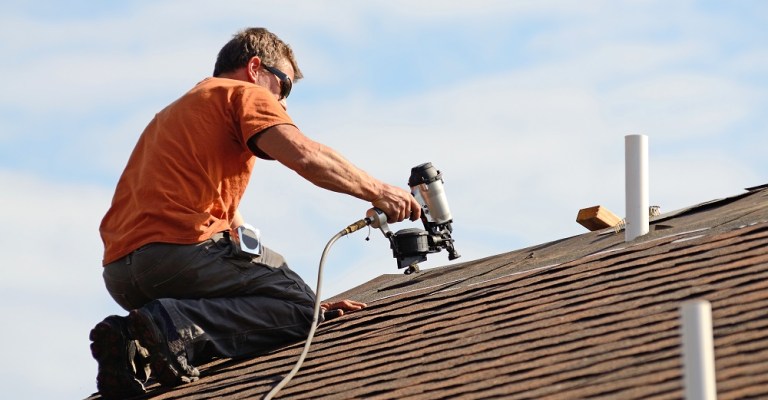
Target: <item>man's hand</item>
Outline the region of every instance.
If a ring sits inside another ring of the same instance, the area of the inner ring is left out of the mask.
[[[380,196],[371,202],[373,206],[381,210],[387,215],[389,223],[402,222],[405,218],[414,221],[420,218],[421,214],[421,208],[419,204],[411,194],[405,190],[401,188],[384,183]]]
[[[359,310],[368,306],[364,303],[351,300],[344,300],[339,302],[329,303],[324,303],[320,306],[326,314],[326,319],[332,319],[344,315],[344,311],[350,312]]]

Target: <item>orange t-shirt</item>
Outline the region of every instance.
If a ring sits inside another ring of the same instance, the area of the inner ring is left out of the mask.
[[[242,81],[222,78],[207,78],[177,100],[158,113],[144,130],[118,182],[111,206],[100,225],[100,233],[105,246],[103,265],[108,264],[146,244],[156,242],[186,244],[201,242],[214,234],[228,229],[250,178],[255,159],[247,144],[248,140],[265,129],[280,124],[294,124],[271,92],[257,85]]]

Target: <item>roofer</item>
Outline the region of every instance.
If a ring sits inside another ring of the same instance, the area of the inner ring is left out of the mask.
[[[129,313],[127,317],[109,316],[90,331],[92,356],[98,361],[97,387],[105,398],[126,397],[143,393],[148,374],[141,362],[147,361],[155,378],[163,385],[173,385],[196,380],[200,373],[194,366],[218,357],[231,358],[258,354],[306,336],[312,322],[315,293],[289,268],[281,255],[268,248],[250,243],[243,249],[237,242],[236,229],[245,223],[237,210],[257,158],[276,160],[319,187],[359,198],[384,211],[390,222],[419,219],[420,207],[408,191],[375,179],[343,158],[338,152],[303,135],[286,112],[286,100],[294,83],[303,77],[290,47],[265,28],[249,28],[238,33],[219,51],[213,74],[155,115],[141,135],[118,182],[111,205],[99,228],[105,246],[103,277],[110,296]],[[366,306],[359,302],[345,301],[321,306],[324,311],[339,314]],[[258,194],[269,196],[268,188]]]

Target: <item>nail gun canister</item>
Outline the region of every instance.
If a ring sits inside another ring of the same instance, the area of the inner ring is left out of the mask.
[[[422,256],[430,252],[428,233],[423,230],[415,228],[408,228],[397,231],[393,236],[393,248],[399,257]]]
[[[439,225],[452,222],[452,217],[444,190],[442,176],[441,172],[434,167],[430,161],[412,168],[408,184],[411,188],[411,193],[422,206],[425,215],[430,222]]]

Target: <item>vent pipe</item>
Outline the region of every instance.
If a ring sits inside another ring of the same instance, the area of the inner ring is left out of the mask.
[[[685,399],[692,400],[716,400],[716,387],[712,325],[711,306],[709,302],[704,300],[693,300],[681,303],[680,310],[682,317],[682,344],[684,388]]]
[[[648,148],[648,137],[644,135],[626,135],[625,140],[625,182],[626,212],[625,243],[630,241],[649,232],[649,199]]]

